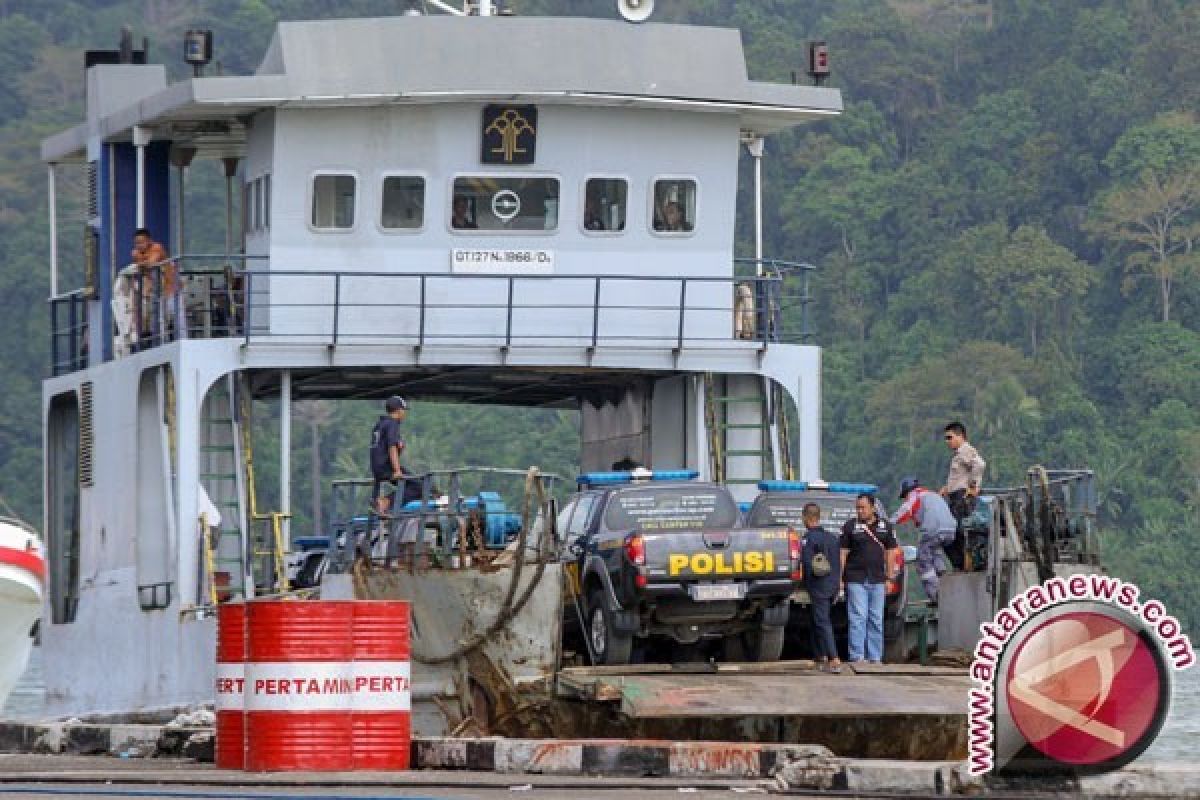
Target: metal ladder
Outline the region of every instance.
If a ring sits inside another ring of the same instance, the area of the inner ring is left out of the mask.
[[[237,397],[237,379],[231,374],[221,379],[210,391],[204,401],[201,423],[200,453],[202,465],[200,475],[201,484],[221,516],[220,524],[213,527],[205,517],[200,520],[209,601],[213,604],[224,600],[245,599],[254,596],[254,584],[247,560],[246,513],[246,485],[241,467],[243,428],[239,420]],[[219,576],[225,576],[227,583],[218,584]]]
[[[248,388],[243,385],[239,394],[239,428],[241,435],[241,452],[249,504],[249,518],[251,527],[249,568],[246,572],[253,578],[256,574],[270,579],[261,584],[269,593],[280,594],[288,591],[287,564],[288,549],[284,542],[284,522],[291,516],[280,511],[258,512],[250,420],[252,415],[252,398]]]
[[[710,465],[714,481],[729,484],[756,484],[759,480],[775,478],[773,439],[772,411],[781,407],[766,385],[757,393],[745,395],[725,395],[728,378],[706,373],[704,377],[705,417],[709,443]],[[729,477],[731,459],[758,458],[757,477]],[[757,446],[730,448],[728,442],[730,431],[757,431]],[[741,416],[751,418],[730,422],[731,410],[738,407],[756,409],[758,412]],[[718,379],[721,383],[721,393],[717,389]],[[780,437],[787,434],[781,430]]]

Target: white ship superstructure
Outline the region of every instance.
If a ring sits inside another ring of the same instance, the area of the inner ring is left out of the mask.
[[[49,590],[43,630],[49,712],[147,710],[212,701],[214,622],[187,610],[256,592],[255,543],[287,535],[290,404],[297,399],[405,397],[581,409],[583,469],[605,469],[623,457],[652,466],[691,468],[734,485],[745,498],[760,478],[819,478],[820,351],[802,340],[805,266],[733,257],[740,152],[761,156],[763,136],[841,111],[837,90],[748,80],[739,34],[734,30],[584,19],[408,17],[281,23],[256,74],[167,81],[165,67],[101,52],[87,72],[87,120],[43,142],[53,192],[60,165],[82,163],[88,169],[86,281],[52,297],[54,364],[43,390]],[[229,185],[227,253],[181,254],[181,228],[189,224],[186,175],[202,159],[219,159]],[[245,451],[248,397],[282,399],[281,509],[258,509]],[[174,254],[179,296],[166,269],[127,270],[134,230],[147,226]],[[213,585],[205,537],[213,537],[220,592]]]

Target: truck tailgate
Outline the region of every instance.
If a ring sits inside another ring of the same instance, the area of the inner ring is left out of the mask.
[[[783,530],[734,529],[714,531],[693,530],[644,533],[647,574],[652,579],[721,581],[767,579],[776,579],[790,575],[792,567],[789,555],[788,532]]]

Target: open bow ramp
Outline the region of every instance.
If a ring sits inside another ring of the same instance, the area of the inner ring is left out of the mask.
[[[811,662],[782,662],[773,664],[653,665],[613,668],[567,668],[558,675],[558,694],[609,710],[605,722],[610,736],[614,722],[631,735],[650,738],[812,743],[825,744],[839,755],[878,758],[940,759],[964,757],[968,681],[967,671],[956,668],[882,665],[847,668],[839,676],[813,670]]]

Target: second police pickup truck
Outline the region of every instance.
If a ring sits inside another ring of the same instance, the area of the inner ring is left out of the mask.
[[[808,482],[774,480],[759,482],[760,493],[745,515],[746,524],[757,528],[805,531],[801,513],[805,503],[814,502],[821,508],[821,526],[839,535],[846,521],[855,518],[855,502],[858,494],[868,494],[876,499],[877,514],[888,517],[886,510],[878,500],[878,488],[873,484]],[[905,628],[904,612],[908,587],[905,548],[901,548],[898,566],[901,575],[897,581],[887,581],[884,611],[884,658],[889,662],[907,661],[909,643]],[[793,597],[796,607],[789,623],[790,639],[804,649],[809,641],[809,599],[806,590],[798,587]],[[833,608],[833,621],[840,649],[843,649],[847,621],[845,604],[840,598]]]
[[[687,646],[720,639],[725,659],[767,661],[779,659],[799,567],[800,541],[795,531],[743,527],[734,497],[721,485],[693,480],[697,473],[685,471],[655,472],[640,469],[629,472],[590,473],[579,477],[579,492],[568,501],[558,517],[558,529],[564,537],[571,584],[565,612],[565,623],[580,630],[594,664],[622,664],[631,662],[635,640],[644,645],[665,640]]]

